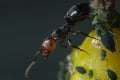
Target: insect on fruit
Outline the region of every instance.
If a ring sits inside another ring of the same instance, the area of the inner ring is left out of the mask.
[[[101,40],[105,47],[112,52],[116,51],[115,50],[115,43],[112,35],[109,31],[105,31],[101,36]]]
[[[27,68],[25,72],[25,77],[28,78],[28,74],[33,65],[34,65],[39,57],[40,54],[44,56],[46,60],[47,59],[50,57],[50,56],[52,52],[52,50],[53,52],[56,46],[56,41],[60,40],[58,41],[60,41],[60,46],[66,48],[74,48],[84,52],[87,53],[85,50],[81,49],[78,47],[72,44],[72,42],[69,36],[70,35],[74,35],[81,34],[88,37],[98,40],[98,39],[95,38],[78,30],[76,27],[74,27],[75,24],[82,21],[86,18],[88,17],[90,7],[89,9],[89,3],[80,3],[82,4],[77,4],[73,6],[68,10],[66,15],[65,16],[66,23],[61,27],[60,27],[53,31],[52,35],[44,40],[41,46],[40,51],[37,52],[34,56],[32,61],[28,67]],[[66,45],[62,44],[66,41],[67,41],[68,45]]]
[[[72,26],[68,26],[67,24],[64,25],[63,26],[58,28],[59,29],[54,30],[51,36],[51,37],[46,38],[43,42],[41,46],[41,47],[40,51],[37,52],[33,58],[32,62],[31,63],[26,70],[25,75],[26,78],[28,78],[28,74],[33,65],[34,65],[39,57],[40,53],[41,54],[46,58],[44,59],[48,59],[50,56],[53,50],[55,49],[56,45],[56,41],[59,40],[60,42],[60,46],[66,48],[74,48],[84,52],[87,53],[85,50],[81,49],[78,47],[72,44],[71,40],[69,36],[70,35],[81,34],[88,37],[95,39],[97,39],[84,33],[79,31],[79,30]],[[67,41],[68,45],[66,45],[62,44],[66,41]]]

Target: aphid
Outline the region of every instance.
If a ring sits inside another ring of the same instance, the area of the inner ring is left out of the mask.
[[[84,74],[86,73],[86,70],[82,67],[80,66],[76,66],[75,68],[79,73]]]
[[[106,56],[106,51],[105,50],[101,50],[100,57],[101,60],[104,60]]]
[[[89,70],[88,74],[90,79],[91,78],[93,77],[93,70]]]
[[[115,72],[109,69],[107,71],[108,76],[110,79],[111,80],[117,80],[117,76]]]
[[[101,40],[103,44],[106,48],[112,52],[116,51],[115,50],[115,43],[113,37],[113,36],[109,31],[105,31],[101,36]]]

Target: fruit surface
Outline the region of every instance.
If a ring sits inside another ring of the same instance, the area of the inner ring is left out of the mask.
[[[114,34],[115,48],[116,51],[112,52],[104,47],[104,46],[101,41],[97,40],[87,37],[84,41],[81,46],[78,46],[82,49],[86,51],[86,53],[78,50],[76,49],[74,49],[70,55],[70,60],[69,60],[71,65],[69,67],[69,71],[71,75],[70,78],[70,80],[120,80],[120,28],[114,28],[113,31]],[[95,37],[99,39],[96,35],[96,32],[94,30],[88,35]]]

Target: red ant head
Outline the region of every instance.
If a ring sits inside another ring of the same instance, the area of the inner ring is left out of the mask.
[[[56,39],[55,39],[51,37],[47,38],[43,41],[43,42],[41,46],[41,51],[42,55],[46,58],[44,59],[48,59],[50,56],[51,52],[55,49],[56,45]]]

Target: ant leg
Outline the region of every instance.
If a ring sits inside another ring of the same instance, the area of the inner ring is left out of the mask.
[[[83,33],[85,32],[81,32],[79,33],[83,35],[94,39],[98,40],[100,40],[96,38],[88,35],[89,34]]]
[[[38,51],[34,56],[32,61],[27,68],[25,72],[25,77],[28,78],[29,71],[30,71],[33,66],[33,64],[34,66],[39,57],[40,53],[40,51]]]
[[[78,30],[75,30],[76,35],[77,34],[81,34],[85,36],[90,37],[90,38],[95,39],[99,41],[100,41],[100,40],[94,37],[90,36],[87,34]]]
[[[65,41],[65,40],[61,40],[60,42],[60,46],[64,48],[71,48],[67,45],[63,44]]]
[[[87,53],[85,50],[81,49],[78,47],[74,45],[73,46],[70,38],[68,38],[68,45],[73,48],[77,49],[86,53]]]
[[[67,41],[68,39],[68,45],[63,45],[62,43],[66,40],[61,40],[60,42],[60,46],[64,48],[74,48],[84,52],[88,54],[85,50],[81,49],[78,47],[74,45],[72,45],[71,41],[72,40],[68,38]]]

